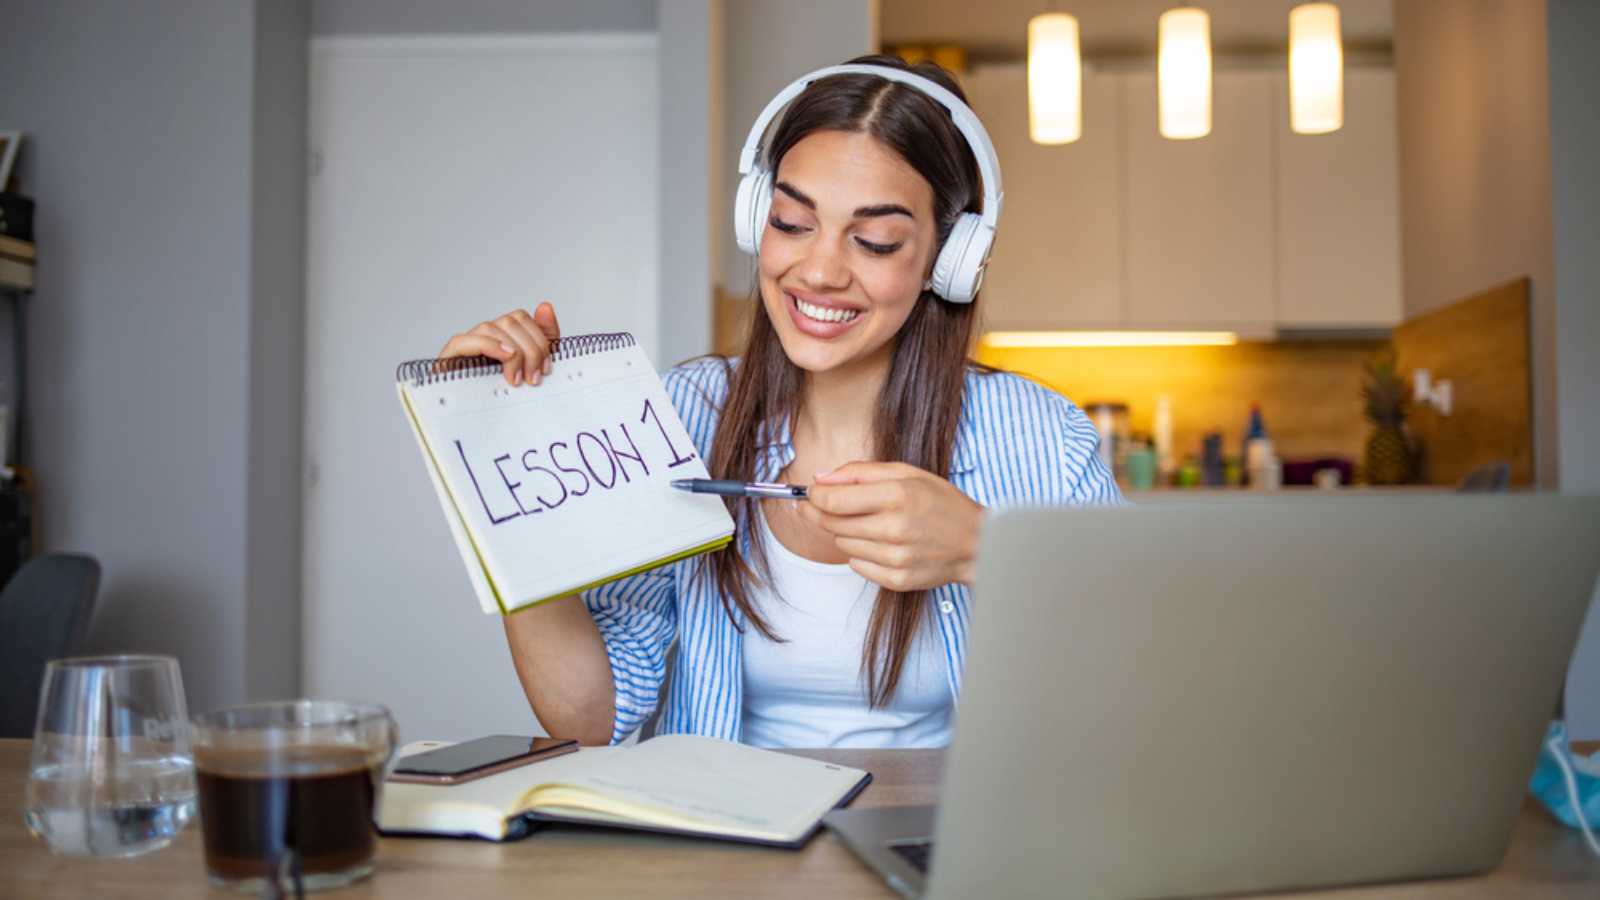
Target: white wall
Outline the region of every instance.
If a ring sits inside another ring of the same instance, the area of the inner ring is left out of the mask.
[[[302,479],[304,276],[308,11],[305,3],[268,2],[256,3],[256,47],[253,77],[249,287],[252,299],[248,327],[249,415],[246,436],[247,471],[245,533],[246,559],[245,678],[252,699],[292,697],[300,694],[300,492],[295,489]]]
[[[552,298],[566,332],[633,329],[657,362],[658,103],[655,35],[592,35],[442,38],[322,38],[313,43],[309,132],[321,170],[310,179],[307,278],[306,449],[312,480],[305,497],[304,560],[305,689],[313,695],[375,699],[391,706],[408,737],[459,738],[535,727],[509,659],[500,620],[480,613],[397,401],[391,375],[401,359],[432,356],[451,334],[512,308]]]
[[[1537,483],[1552,488],[1557,476],[1555,338],[1555,295],[1552,272],[1549,91],[1546,53],[1545,0],[1395,0],[1394,19],[1397,118],[1399,143],[1403,301],[1409,319],[1515,278],[1532,279],[1531,321],[1534,446]]]
[[[874,0],[817,0],[801,4],[777,0],[736,0],[727,3],[725,25],[725,98],[726,128],[724,189],[726,200],[720,239],[725,248],[721,278],[723,290],[732,295],[748,295],[752,289],[753,259],[738,251],[734,243],[731,205],[738,185],[738,153],[756,116],[775,93],[795,78],[811,70],[877,50],[878,3]]]
[[[656,29],[656,0],[449,0],[312,0],[312,34],[323,35],[477,34],[555,32],[644,32]],[[674,4],[681,0],[663,0]]]
[[[1600,9],[1587,0],[1465,0],[1444,4],[1423,0],[1396,0],[1394,11],[1400,147],[1405,300],[1407,316],[1420,314],[1512,278],[1527,276],[1533,280],[1531,341],[1536,459],[1540,486],[1584,494],[1600,490],[1600,269],[1593,250],[1599,244],[1600,156],[1592,99],[1598,76],[1592,48],[1600,38]],[[1600,601],[1596,599],[1574,658],[1566,698],[1573,736],[1600,739]]]
[[[36,467],[42,550],[87,552],[99,557],[105,570],[90,644],[97,650],[163,652],[179,656],[192,711],[295,690],[296,537],[299,317],[298,241],[303,177],[303,57],[307,12],[304,0],[173,0],[135,5],[105,0],[0,0],[0,124],[28,133],[18,175],[38,204],[39,287],[28,307],[29,457]],[[9,336],[0,373],[12,371]]]
[[[722,229],[713,225],[727,216],[719,195],[726,163],[722,139],[723,0],[663,0],[659,9],[658,46],[660,125],[661,354],[657,362],[661,369],[711,350],[713,288]]]
[[[1600,116],[1596,116],[1594,94],[1600,82],[1600,61],[1593,49],[1600,40],[1600,5],[1589,0],[1550,0],[1548,15],[1551,168],[1553,218],[1559,478],[1563,492],[1600,494],[1600,258],[1595,251],[1600,245]],[[1568,706],[1574,735],[1600,740],[1600,591],[1599,587],[1569,679]]]
[[[1594,252],[1600,244],[1600,115],[1596,114],[1594,92],[1600,84],[1600,56],[1593,51],[1600,40],[1600,5],[1586,0],[1551,0],[1549,10],[1549,62],[1555,288],[1557,296],[1556,315],[1560,483],[1564,491],[1600,493],[1600,256]]]

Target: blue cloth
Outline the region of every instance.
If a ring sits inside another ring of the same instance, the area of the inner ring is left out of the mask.
[[[658,733],[695,733],[736,741],[742,739],[742,633],[726,613],[703,557],[696,557],[605,584],[582,595],[605,643],[615,684],[614,744],[631,734],[661,706]],[[1025,505],[1121,503],[1121,493],[1097,453],[1098,433],[1082,411],[1062,395],[1017,375],[968,371],[949,480],[975,501],[990,508]],[[662,381],[701,457],[709,459],[719,411],[728,387],[723,362],[704,358],[672,369]],[[970,619],[970,590],[953,582],[933,589],[929,601],[947,659],[952,702],[959,698]],[[759,442],[757,479],[772,480],[795,458],[787,421],[765,426]],[[661,697],[668,648],[676,637],[678,643],[669,693]],[[741,552],[749,550],[749,534],[738,534],[735,541]]]
[[[1538,763],[1530,782],[1530,792],[1559,820],[1570,828],[1582,828],[1574,802],[1581,802],[1584,815],[1591,829],[1600,828],[1600,752],[1588,758],[1577,757],[1572,753],[1564,722],[1556,720],[1550,726],[1541,749]],[[1561,765],[1556,756],[1557,751],[1563,754],[1573,774],[1579,797],[1573,797]]]

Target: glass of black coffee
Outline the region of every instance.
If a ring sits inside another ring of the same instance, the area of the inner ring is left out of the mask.
[[[297,700],[244,705],[193,717],[191,734],[207,870],[213,885],[258,893],[265,891],[288,895],[344,886],[371,874],[377,842],[373,818],[381,786],[396,745],[397,729],[387,709],[379,705],[327,701]]]

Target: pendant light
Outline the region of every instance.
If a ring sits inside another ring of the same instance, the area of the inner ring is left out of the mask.
[[[1074,16],[1056,11],[1033,16],[1028,23],[1028,88],[1030,137],[1036,143],[1049,145],[1070,143],[1079,140],[1082,130],[1081,64],[1078,21]]]
[[[1158,75],[1159,125],[1161,135],[1170,139],[1192,139],[1206,136],[1211,130],[1212,64],[1209,17],[1205,11],[1181,6],[1163,13],[1159,20]]]
[[[1291,126],[1294,132],[1302,134],[1320,134],[1335,131],[1342,127],[1343,67],[1339,8],[1330,2],[1312,2],[1296,6],[1290,13],[1290,46],[1289,59]]]

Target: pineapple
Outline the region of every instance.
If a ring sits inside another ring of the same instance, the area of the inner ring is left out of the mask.
[[[1365,415],[1375,428],[1365,443],[1365,466],[1368,482],[1375,485],[1404,484],[1412,474],[1412,452],[1402,428],[1407,408],[1407,387],[1396,371],[1395,353],[1392,347],[1384,350],[1365,365],[1367,377],[1362,390],[1365,403]]]

